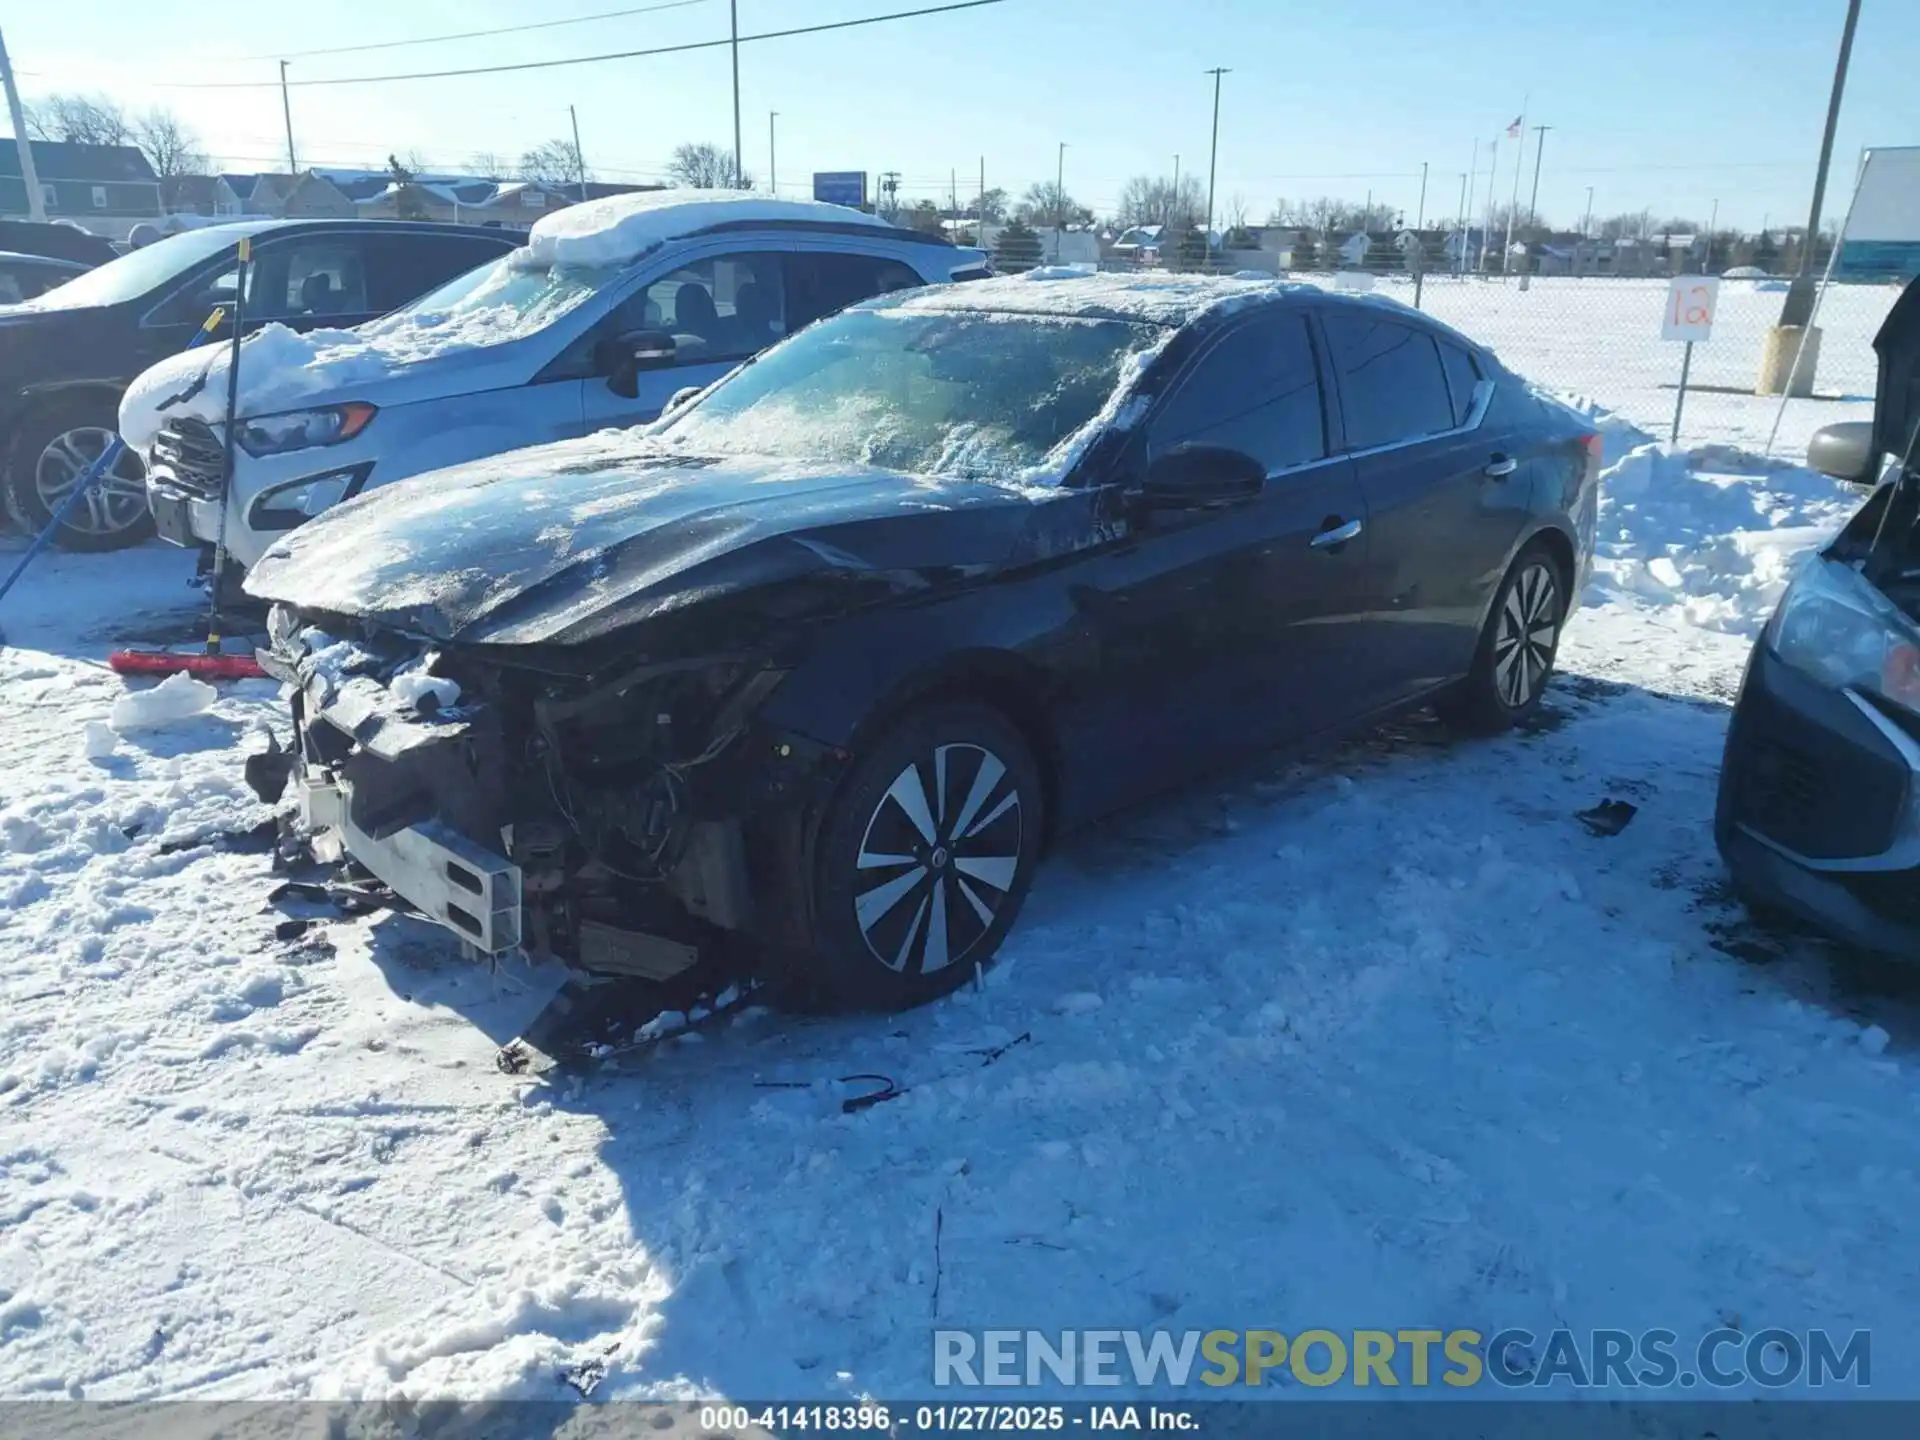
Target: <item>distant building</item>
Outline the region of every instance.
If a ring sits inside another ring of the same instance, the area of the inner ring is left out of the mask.
[[[160,184],[145,156],[136,147],[33,141],[31,149],[47,220],[72,220],[94,234],[123,241],[136,224],[157,222],[164,213]],[[0,216],[15,219],[31,218],[31,208],[22,177],[18,147],[10,141],[0,145]]]

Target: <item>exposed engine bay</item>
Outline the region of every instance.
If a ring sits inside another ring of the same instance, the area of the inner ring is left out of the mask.
[[[410,906],[487,954],[520,950],[601,972],[668,982],[738,937],[780,941],[778,918],[756,912],[756,897],[779,887],[755,868],[800,835],[778,802],[797,795],[794,744],[752,736],[754,710],[784,677],[762,657],[724,654],[651,662],[631,659],[610,678],[549,669],[552,654],[506,657],[500,649],[437,647],[401,633],[330,617],[327,627],[300,624],[286,607],[275,607],[261,664],[290,687],[297,742],[263,790],[295,781],[315,859],[357,862]]]

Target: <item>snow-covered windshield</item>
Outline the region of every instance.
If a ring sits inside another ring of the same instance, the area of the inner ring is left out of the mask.
[[[73,278],[63,285],[25,302],[25,308],[43,310],[100,307],[119,304],[145,296],[209,259],[236,246],[238,235],[231,227],[210,227],[161,239]]]
[[[616,280],[626,267],[529,264],[528,252],[521,250],[460,275],[361,330],[375,336],[402,331],[431,332],[435,349],[497,345],[520,339],[544,329]]]
[[[982,478],[1037,478],[1036,471],[1065,469],[1059,454],[1119,401],[1118,391],[1169,332],[1162,327],[1131,322],[971,311],[931,313],[881,309],[849,312],[808,330],[767,352],[658,433],[665,444],[699,454],[744,454],[879,466],[913,473]]]

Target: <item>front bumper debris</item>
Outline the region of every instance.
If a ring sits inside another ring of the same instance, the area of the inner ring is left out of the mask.
[[[407,825],[382,836],[371,835],[355,824],[352,790],[344,781],[307,777],[302,780],[301,811],[303,824],[325,845],[328,839],[426,918],[435,920],[484,953],[494,956],[521,948],[523,881],[520,867],[435,819]]]

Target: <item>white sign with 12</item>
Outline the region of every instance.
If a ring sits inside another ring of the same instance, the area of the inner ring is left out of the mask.
[[[1720,283],[1719,277],[1689,275],[1674,277],[1671,281],[1662,320],[1662,340],[1703,343],[1710,341]]]

